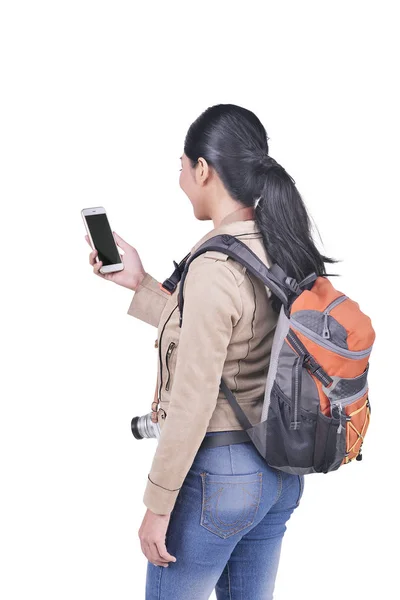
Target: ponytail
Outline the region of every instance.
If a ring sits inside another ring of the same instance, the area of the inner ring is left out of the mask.
[[[248,109],[232,104],[219,104],[207,108],[190,126],[184,142],[184,151],[195,167],[199,157],[203,157],[217,173],[231,197],[245,206],[253,206],[255,210],[255,221],[262,235],[263,243],[270,260],[280,266],[288,276],[295,278],[299,282],[314,271],[317,276],[331,276],[335,274],[327,274],[324,263],[335,263],[339,261],[321,254],[316,247],[312,238],[310,218],[292,177],[269,154],[266,130],[256,115]],[[279,299],[275,298],[276,302],[273,308],[279,309]]]
[[[259,179],[261,183],[261,194],[255,201],[255,220],[261,232],[265,248],[272,261],[278,263],[288,276],[300,281],[314,271],[319,276],[327,275],[324,263],[335,263],[339,261],[319,253],[312,238],[311,227],[311,221],[304,203],[295,185],[295,181],[280,164],[267,154],[257,161]]]

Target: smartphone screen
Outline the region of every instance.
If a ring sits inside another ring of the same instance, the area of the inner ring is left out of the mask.
[[[115,240],[112,233],[106,213],[101,214],[87,215],[85,217],[95,248],[98,250],[98,259],[102,261],[103,266],[121,263],[121,257],[116,246]]]

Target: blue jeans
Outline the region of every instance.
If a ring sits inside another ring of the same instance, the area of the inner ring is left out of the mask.
[[[304,489],[304,477],[283,472],[269,466],[250,442],[212,448],[199,449],[181,488],[171,515],[166,537],[166,549],[177,558],[176,562],[170,562],[167,568],[147,562],[146,600],[208,600],[214,588],[218,600],[271,600],[280,556],[282,539],[286,529],[286,523],[294,509],[298,506]],[[219,432],[208,432],[207,437]]]

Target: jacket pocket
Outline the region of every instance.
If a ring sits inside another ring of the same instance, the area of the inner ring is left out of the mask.
[[[165,356],[166,371],[167,373],[164,389],[168,391],[171,387],[172,383],[172,376],[174,368],[174,361],[172,360],[176,353],[177,342],[171,341],[168,346]]]
[[[169,401],[161,400],[159,403],[158,413],[159,419],[159,423],[161,419],[163,421],[166,419],[169,405]]]
[[[262,471],[253,473],[236,475],[221,475],[204,472],[200,474],[202,478],[202,509],[200,522],[201,526],[220,537],[225,539],[251,526],[254,522],[260,502],[262,487]]]

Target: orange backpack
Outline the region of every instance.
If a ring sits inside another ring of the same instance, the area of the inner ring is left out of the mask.
[[[188,255],[176,269],[176,280],[181,280],[178,298],[181,326],[183,313],[183,283],[192,260],[205,251],[216,250],[224,253],[244,266],[264,283],[282,303],[274,336],[265,390],[261,423],[252,425],[223,380],[220,385],[244,430],[259,452],[271,467],[294,474],[325,473],[335,470],[354,459],[361,460],[361,449],[369,424],[371,411],[367,378],[370,354],[376,336],[369,317],[361,311],[358,303],[336,289],[326,277],[312,273],[300,282],[287,276],[277,263],[269,269],[250,248],[234,236],[224,234],[209,238],[192,256]],[[174,276],[162,285],[177,285]]]

